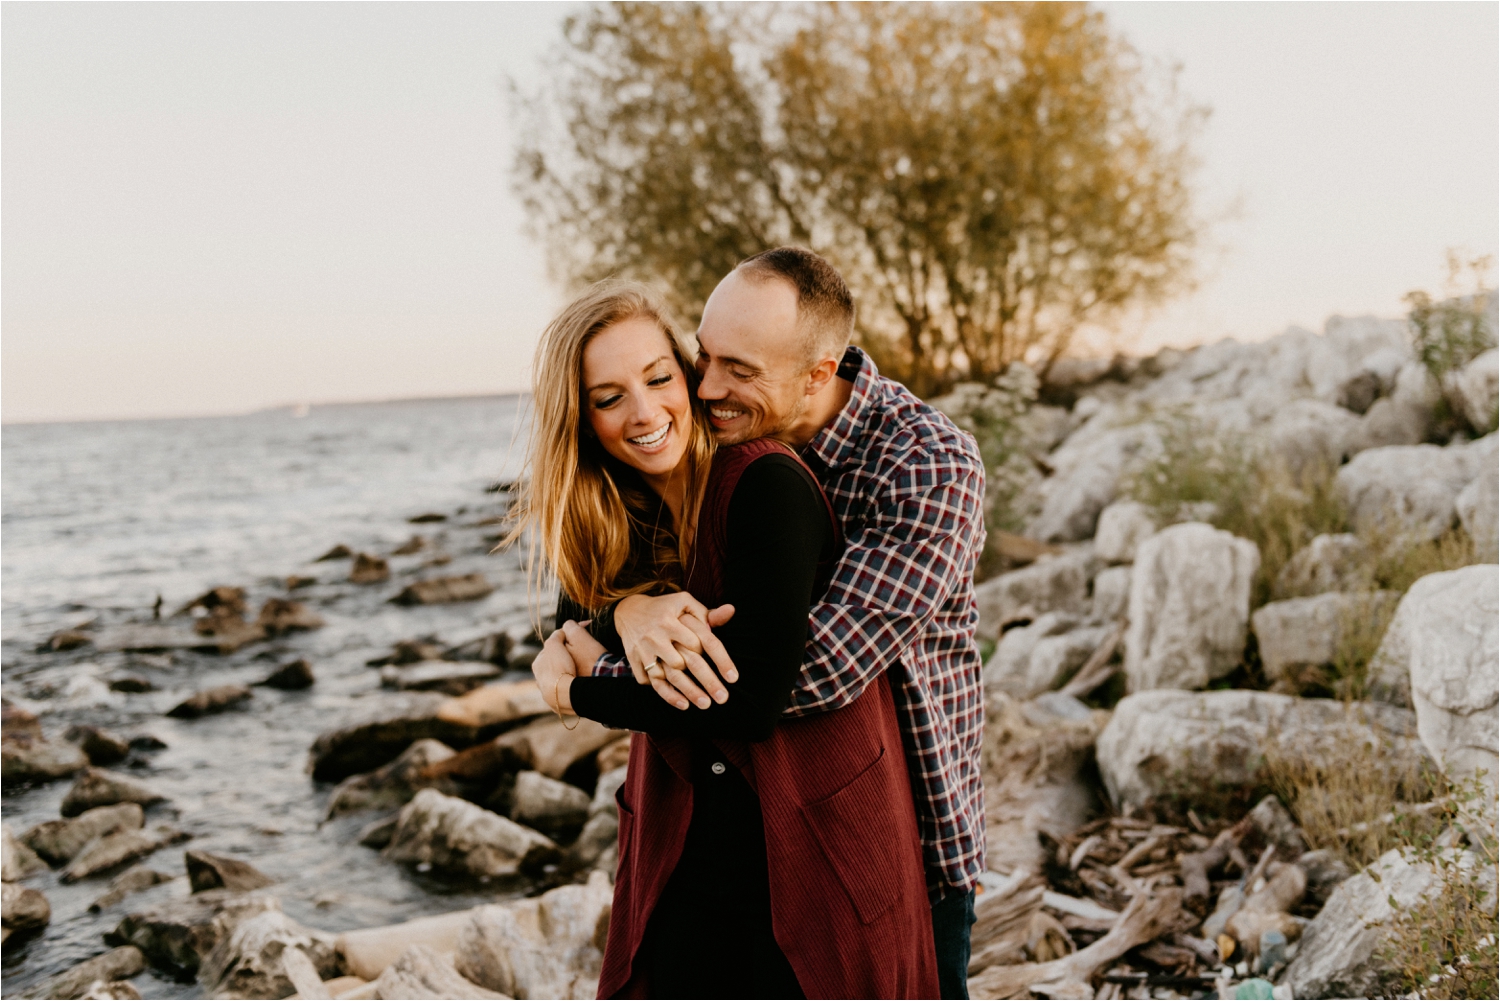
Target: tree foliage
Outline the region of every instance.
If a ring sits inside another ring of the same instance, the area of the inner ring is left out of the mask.
[[[627,3],[598,6],[568,21],[545,89],[518,100],[529,124],[516,162],[516,184],[562,275],[578,283],[617,273],[664,282],[691,321],[718,280],[742,257],[786,241],[809,245],[841,268],[859,299],[858,337],[886,369],[922,393],[938,392],[959,379],[991,380],[1020,357],[1044,364],[1061,354],[1082,323],[1103,323],[1126,307],[1158,300],[1184,282],[1198,226],[1188,182],[1193,166],[1190,144],[1203,113],[1176,93],[1173,74],[1152,72],[1097,12],[1082,4],[904,4],[745,6]]]

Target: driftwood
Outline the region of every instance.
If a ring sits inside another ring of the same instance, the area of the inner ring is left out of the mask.
[[[315,966],[302,950],[296,947],[289,947],[283,951],[282,959],[284,971],[300,998],[308,1000],[328,1001],[330,995],[325,987]]]
[[[976,921],[971,931],[971,941],[983,944],[970,959],[969,972],[973,973],[993,965],[1023,958],[1024,950],[1031,936],[1032,917],[1042,906],[1045,886],[1034,876],[1012,888],[987,892],[979,898],[975,908]]]
[[[1209,847],[1199,852],[1183,855],[1180,860],[1184,900],[1188,905],[1208,898],[1211,889],[1207,873],[1228,861],[1238,849],[1239,843],[1249,834],[1252,824],[1247,818],[1220,833]]]
[[[1062,688],[1061,693],[1080,699],[1100,686],[1119,670],[1118,666],[1110,664],[1111,660],[1126,632],[1126,622],[1122,619],[1117,621],[1115,627],[1084,664]]]
[[[1067,956],[1047,962],[990,967],[968,981],[970,994],[976,998],[1011,998],[1039,992],[1038,987],[1048,987],[1049,994],[1066,987],[1067,992],[1057,996],[1092,997],[1092,990],[1082,992],[1097,971],[1129,950],[1173,930],[1181,919],[1182,892],[1176,888],[1164,888],[1134,897],[1111,930],[1094,943]]]

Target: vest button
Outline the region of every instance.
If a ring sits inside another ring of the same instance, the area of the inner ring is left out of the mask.
[[[711,772],[715,775],[723,775],[726,770],[726,766],[721,762],[714,762],[710,767]]]

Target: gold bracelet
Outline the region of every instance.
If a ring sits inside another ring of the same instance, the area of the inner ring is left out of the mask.
[[[571,731],[576,729],[580,725],[577,721],[578,717],[574,713],[575,722],[574,727],[570,728],[566,726],[566,719],[560,707],[560,683],[562,675],[560,673],[554,683],[554,704],[556,712],[560,721],[566,730]]]

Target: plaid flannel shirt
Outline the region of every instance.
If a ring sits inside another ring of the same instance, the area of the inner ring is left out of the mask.
[[[819,478],[842,526],[846,546],[823,600],[813,607],[804,665],[787,714],[799,716],[846,706],[889,669],[913,787],[930,893],[973,890],[985,868],[985,817],[980,762],[984,717],[973,573],[986,538],[983,519],[984,467],[974,440],[899,384],[879,375],[873,362],[859,348],[849,348],[838,373],[854,385],[848,405],[803,449],[802,456]],[[606,676],[630,672],[625,658],[605,654],[594,670]]]

